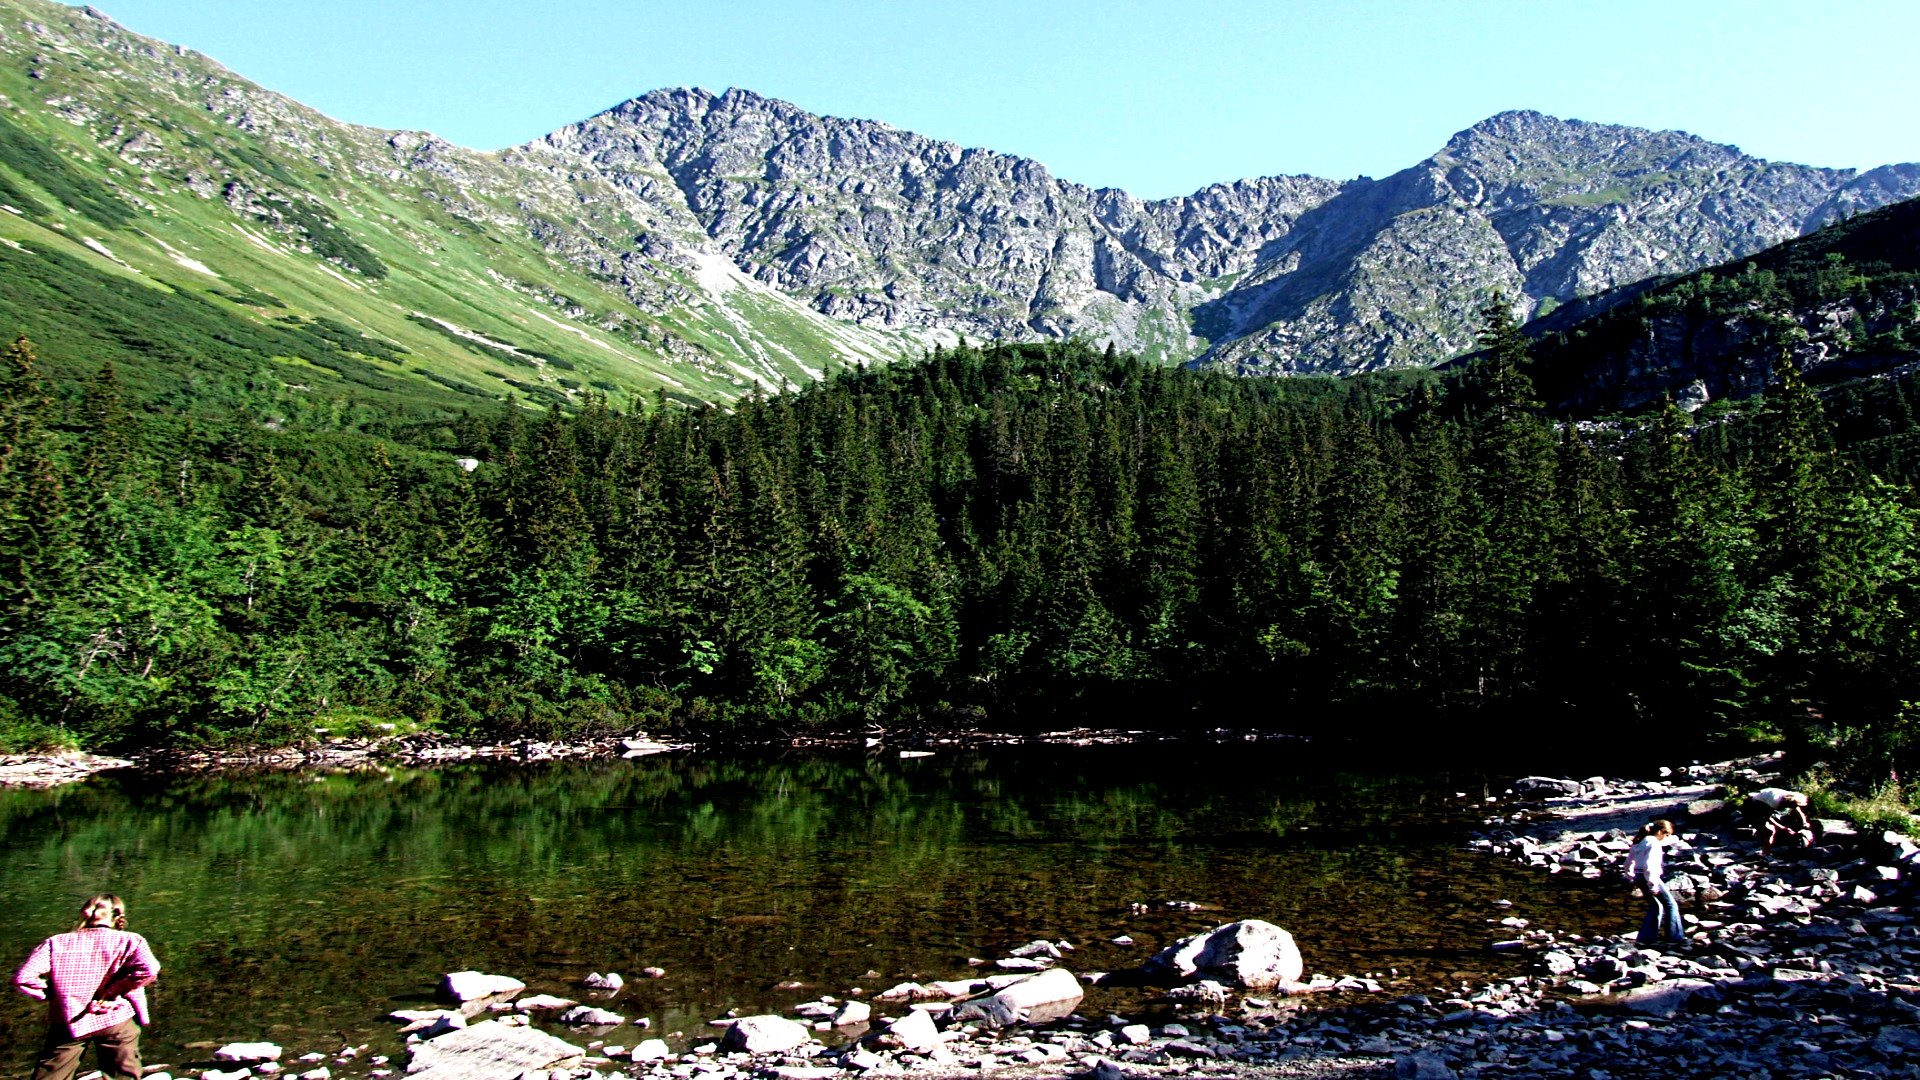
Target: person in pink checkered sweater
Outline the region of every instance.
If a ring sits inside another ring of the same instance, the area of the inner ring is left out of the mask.
[[[144,988],[154,981],[161,967],[144,936],[126,930],[125,904],[116,896],[103,894],[89,898],[73,931],[48,938],[35,949],[15,975],[16,988],[28,996],[48,1003],[48,1028],[33,1080],[70,1080],[88,1043],[93,1043],[101,1070],[113,1080],[138,1080],[142,1073],[138,1044],[140,1027],[150,1022]]]

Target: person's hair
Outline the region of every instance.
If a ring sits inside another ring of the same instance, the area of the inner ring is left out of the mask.
[[[127,924],[125,904],[118,896],[111,894],[97,894],[86,900],[81,909],[80,920],[74,927],[75,931],[90,928],[100,928],[125,929]]]
[[[1640,833],[1640,837],[1652,837],[1663,833],[1670,834],[1674,831],[1671,822],[1665,819],[1657,819],[1644,825]]]

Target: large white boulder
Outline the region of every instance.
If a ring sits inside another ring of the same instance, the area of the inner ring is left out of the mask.
[[[580,1064],[585,1054],[585,1050],[532,1027],[504,1025],[491,1019],[414,1045],[406,1071],[413,1080],[502,1080],[536,1070],[548,1070]]]
[[[804,1025],[788,1018],[775,1015],[758,1015],[739,1018],[729,1026],[722,1041],[723,1048],[730,1051],[760,1054],[784,1052],[805,1044],[811,1039],[810,1029]]]
[[[1001,1027],[1025,1023],[1047,1023],[1069,1016],[1084,996],[1084,989],[1074,975],[1065,968],[1055,968],[1007,983],[993,994],[964,1003],[953,1013],[956,1019],[982,1019]]]
[[[1145,965],[1149,973],[1183,981],[1202,977],[1245,989],[1266,989],[1298,982],[1305,967],[1292,935],[1273,924],[1259,920],[1240,920],[1182,940],[1161,951]]]
[[[911,1051],[922,1052],[939,1045],[942,1040],[931,1015],[925,1011],[915,1010],[887,1025],[886,1032],[898,1040],[902,1048]]]

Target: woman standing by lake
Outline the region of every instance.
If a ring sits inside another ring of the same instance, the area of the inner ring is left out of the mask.
[[[15,984],[22,993],[48,1004],[47,1032],[32,1080],[70,1080],[87,1043],[94,1043],[100,1069],[111,1079],[139,1080],[142,1070],[138,1048],[139,1028],[150,1021],[143,987],[153,982],[161,967],[144,936],[126,930],[125,904],[116,896],[101,893],[86,901],[74,930],[43,940],[16,973]]]
[[[1629,852],[1630,873],[1634,883],[1650,904],[1637,935],[1640,945],[1652,945],[1662,942],[1685,944],[1686,938],[1678,902],[1664,882],[1664,858],[1667,848],[1679,844],[1670,821],[1662,819],[1646,824]]]

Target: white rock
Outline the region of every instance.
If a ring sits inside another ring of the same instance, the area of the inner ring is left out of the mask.
[[[887,1033],[897,1038],[905,1049],[918,1052],[926,1050],[940,1044],[940,1035],[930,1013],[916,1010],[886,1025]]]
[[[331,1074],[329,1069],[325,1067],[320,1067],[300,1073],[299,1080],[330,1080]]]
[[[1290,933],[1273,924],[1259,920],[1245,920],[1220,926],[1211,931],[1186,938],[1165,949],[1147,962],[1148,970],[1184,979],[1207,977],[1241,988],[1262,989],[1298,982],[1305,965]]]
[[[618,991],[624,986],[624,979],[617,972],[609,972],[604,975],[596,972],[589,974],[581,984],[591,989]]]
[[[423,1037],[431,1038],[446,1031],[467,1026],[467,1019],[464,1014],[454,1010],[437,1009],[433,1010],[398,1010],[388,1013],[388,1019],[403,1023],[398,1033],[403,1035],[418,1032],[424,1032],[437,1027],[437,1031]]]
[[[562,1010],[580,1004],[574,1000],[543,994],[518,999],[514,1004],[519,1011],[551,1010]]]
[[[1010,983],[989,997],[964,1003],[953,1015],[960,1020],[979,1018],[1002,1027],[1023,1023],[1046,1023],[1068,1016],[1084,997],[1084,990],[1075,976],[1065,968],[1056,968]]]
[[[656,1039],[650,1039],[643,1041],[633,1049],[630,1055],[630,1059],[635,1062],[653,1061],[662,1060],[671,1056],[671,1049],[664,1040]]]
[[[874,995],[875,999],[884,1001],[895,1000],[916,1000],[941,996],[916,982],[902,983]]]
[[[1120,1035],[1127,1042],[1134,1045],[1144,1045],[1151,1040],[1151,1030],[1146,1024],[1131,1024],[1120,1029]]]
[[[525,989],[525,984],[519,980],[504,976],[486,974],[476,971],[464,971],[445,974],[441,986],[442,994],[454,1001],[462,1003],[483,998],[516,994]]]
[[[206,1070],[201,1073],[201,1080],[246,1080],[253,1075],[251,1069],[245,1068],[229,1071],[215,1070]]]
[[[559,1017],[560,1022],[575,1026],[607,1026],[626,1023],[625,1017],[611,1011],[584,1005],[580,1005],[561,1013]]]
[[[1050,966],[1051,961],[1037,958],[1009,957],[997,960],[994,965],[1001,970],[1014,971],[1034,971],[1043,970]]]
[[[848,1001],[842,1005],[838,1011],[831,1015],[831,1024],[836,1027],[850,1026],[867,1023],[871,1018],[871,1007],[864,1001]]]
[[[500,1080],[531,1071],[573,1066],[585,1058],[585,1050],[531,1027],[512,1027],[490,1020],[414,1045],[407,1072],[419,1080]]]
[[[781,1053],[811,1042],[812,1035],[809,1028],[789,1018],[773,1015],[758,1015],[739,1018],[728,1028],[721,1041],[725,1050],[758,1054],[767,1053]]]
[[[229,1043],[213,1051],[213,1060],[221,1062],[239,1062],[250,1063],[277,1060],[284,1051],[279,1045],[265,1042]]]

